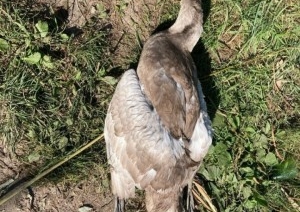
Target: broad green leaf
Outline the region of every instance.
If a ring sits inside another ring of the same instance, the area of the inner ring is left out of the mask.
[[[204,176],[206,180],[211,181],[213,181],[214,180],[212,176],[210,174],[207,169],[203,169],[203,171],[202,169],[200,173]]]
[[[218,165],[221,166],[225,167],[225,168],[231,165],[231,160],[232,160],[231,156],[227,150],[228,147],[223,143],[220,142],[215,146],[213,155],[217,158],[218,161]]]
[[[267,201],[264,196],[261,195],[256,192],[255,191],[253,196],[257,203],[260,205],[265,207],[269,205],[268,204]]]
[[[39,20],[37,24],[35,26],[40,33],[40,35],[41,37],[45,37],[48,33],[48,23],[43,21],[41,21]]]
[[[276,166],[273,175],[273,179],[278,180],[287,180],[292,179],[296,177],[297,177],[298,173],[297,165],[295,161],[293,159],[289,158]]]
[[[4,51],[8,49],[9,47],[9,43],[5,40],[1,38],[0,39],[0,51]]]
[[[51,61],[51,57],[46,55],[43,57],[42,63],[44,66],[50,69],[53,69],[54,67],[54,65]]]
[[[273,166],[278,164],[277,158],[276,157],[274,153],[270,152],[269,152],[264,159],[265,164],[269,166]]]
[[[258,161],[262,163],[264,162],[264,158],[266,157],[266,150],[261,148],[257,150],[256,155]]]
[[[244,208],[250,209],[254,209],[257,205],[257,201],[255,200],[248,200],[246,201],[244,206],[246,207]]]
[[[268,134],[271,128],[270,123],[268,121],[265,128],[265,133]]]
[[[64,41],[68,41],[69,40],[69,36],[67,34],[61,33],[63,34],[60,34],[61,39]]]
[[[245,176],[250,177],[254,176],[254,170],[249,167],[243,167],[238,170],[242,173],[240,174],[244,174]]]
[[[81,71],[78,70],[75,76],[76,81],[77,80],[80,80],[81,78],[81,74],[82,76]]]
[[[22,58],[22,60],[30,64],[37,64],[41,59],[41,54],[38,52],[36,52],[32,54],[27,57]]]
[[[248,127],[244,129],[246,130],[244,131],[252,133],[256,133],[256,130],[255,129],[251,127]]]
[[[31,40],[27,38],[25,38],[25,42],[26,48],[30,46],[31,44]]]
[[[257,147],[267,149],[268,147],[268,138],[263,134],[259,135],[257,135],[256,138],[257,138],[254,143],[254,147]]]
[[[103,81],[110,85],[114,85],[118,82],[117,81],[114,77],[110,76],[106,76],[102,78],[102,82]]]
[[[235,129],[237,129],[237,126],[233,118],[231,117],[229,117],[228,120],[229,124]]]
[[[242,189],[243,197],[246,199],[250,197],[250,195],[251,197],[253,193],[250,187],[246,186],[248,187],[245,187]]]
[[[37,137],[36,136],[36,134],[34,130],[29,130],[28,134],[27,132],[28,137],[33,138]]]
[[[104,68],[100,68],[102,69],[98,70],[97,74],[99,78],[103,77],[104,75],[105,77],[106,71]]]
[[[31,153],[28,157],[28,162],[30,163],[38,161],[40,158],[40,154],[36,152]]]
[[[219,168],[216,166],[211,166],[207,168],[207,169],[209,173],[212,178],[212,179],[216,180],[221,174],[221,172],[220,168]]]
[[[225,119],[226,121],[225,117],[217,113],[216,113],[215,117],[214,117],[212,125],[214,126],[212,127],[222,127],[226,126],[226,122]]]

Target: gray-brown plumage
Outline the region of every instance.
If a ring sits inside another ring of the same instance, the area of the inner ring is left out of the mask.
[[[196,69],[190,53],[196,44],[202,32],[202,12],[199,0],[182,0],[179,14],[175,23],[167,30],[150,37],[144,46],[137,70],[128,70],[122,77],[117,87],[109,107],[105,123],[105,136],[107,147],[107,154],[111,170],[112,191],[116,197],[116,204],[115,211],[124,211],[124,200],[135,195],[135,187],[146,190],[146,206],[148,211],[155,212],[170,212],[181,211],[180,200],[183,188],[188,185],[190,191],[194,175],[197,170],[211,143],[211,130],[210,121],[207,115],[204,99],[200,84],[197,78]]]

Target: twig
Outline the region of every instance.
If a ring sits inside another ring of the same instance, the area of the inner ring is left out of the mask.
[[[277,148],[275,137],[274,132],[274,127],[272,127],[272,138],[273,144],[275,151],[276,156],[282,161],[284,160],[284,159],[280,153],[279,152]]]
[[[68,161],[82,152],[90,147],[97,142],[103,139],[104,138],[104,134],[102,132],[102,134],[84,146],[79,149],[75,152],[70,155],[66,156],[66,157],[56,164],[37,175],[32,179],[17,187],[6,194],[0,199],[0,206],[22,191],[23,190],[30,186],[37,181],[54,170]]]
[[[197,193],[196,190],[193,189],[192,192],[194,196],[196,199],[196,200],[200,201],[203,206],[208,210],[211,211],[211,209],[205,202],[201,197],[199,193],[198,195],[198,191]]]
[[[285,188],[281,188],[281,190],[285,195],[289,202],[295,210],[300,212],[300,207],[287,193],[284,189]]]
[[[216,208],[215,207],[212,203],[210,198],[203,187],[200,185],[195,181],[193,182],[199,192],[204,198],[205,200],[208,204],[211,211],[216,212],[217,212]]]

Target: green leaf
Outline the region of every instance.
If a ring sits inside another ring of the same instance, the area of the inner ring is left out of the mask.
[[[42,37],[45,37],[48,33],[48,24],[49,23],[45,22],[39,20],[37,24],[35,26],[40,33],[41,38]]]
[[[261,195],[256,192],[255,191],[253,196],[257,203],[260,205],[265,207],[269,205],[268,204],[267,201],[264,196]]]
[[[225,119],[226,121],[225,117],[217,113],[216,113],[215,117],[214,117],[212,125],[214,126],[212,127],[222,127],[226,126],[226,122]]]
[[[69,40],[69,36],[67,34],[61,33],[63,34],[60,34],[61,39],[65,42]]]
[[[31,40],[27,38],[25,38],[25,44],[26,48],[30,46],[31,44]]]
[[[5,40],[1,38],[0,39],[0,51],[4,51],[8,49],[9,47],[9,43]]]
[[[246,207],[244,208],[250,209],[254,209],[257,205],[257,201],[253,199],[254,200],[248,200],[246,201],[244,206]]]
[[[244,187],[242,190],[243,196],[246,200],[247,199],[251,196],[252,196],[253,193],[250,187],[246,186],[248,187]]]
[[[273,166],[278,164],[278,161],[274,153],[269,152],[264,159],[265,164],[269,166]]]
[[[250,177],[254,176],[254,170],[249,167],[243,167],[238,170],[242,173],[240,174],[244,174],[245,176]]]
[[[295,161],[293,159],[289,158],[288,159],[284,161],[276,166],[274,171],[273,174],[273,179],[276,180],[289,180],[294,178],[297,177],[298,173],[297,165]]]
[[[266,156],[266,150],[264,149],[258,149],[256,153],[257,160],[262,163],[263,163]]]
[[[265,128],[265,133],[268,134],[271,128],[270,123],[268,121]]]
[[[34,130],[29,130],[28,135],[27,133],[28,137],[32,138],[36,138],[36,134]]]
[[[54,65],[51,61],[51,57],[46,55],[43,57],[42,63],[44,66],[50,69],[53,69],[54,67]]]
[[[257,135],[257,138],[254,142],[254,147],[257,147],[267,149],[268,147],[268,138],[263,134],[259,135]]]
[[[232,160],[231,156],[227,150],[228,147],[223,143],[220,142],[215,146],[213,155],[217,158],[218,161],[218,165],[221,166],[225,167],[225,168],[231,165],[231,160]]]
[[[99,78],[102,78],[104,75],[105,77],[106,71],[104,68],[100,68],[102,69],[98,70],[97,74]]]
[[[71,118],[67,118],[66,123],[68,126],[72,126],[73,124],[73,122]]]
[[[216,180],[221,174],[220,168],[216,166],[210,166],[204,169],[201,169],[200,173],[204,176],[207,180],[212,181]]]
[[[30,64],[37,64],[41,59],[41,54],[38,52],[36,52],[32,54],[27,57],[22,58],[22,60]]]
[[[229,117],[228,120],[229,124],[234,128],[235,131],[237,128],[237,126],[233,118],[231,117]]]
[[[59,149],[63,149],[68,143],[68,138],[64,136],[65,137],[61,137],[58,144]]]
[[[257,132],[256,131],[255,129],[251,127],[247,127],[245,130],[246,132],[253,133],[253,134]]]
[[[106,76],[101,79],[101,80],[105,82],[110,85],[114,85],[118,82],[117,81],[114,77],[110,76]]]
[[[40,158],[40,154],[36,152],[31,153],[28,157],[28,162],[30,163],[38,161]]]
[[[98,16],[100,19],[104,19],[108,17],[106,16],[108,16],[105,8],[103,4],[101,3],[100,3],[96,5],[97,10],[99,14]]]
[[[81,74],[82,76],[81,71],[78,70],[75,76],[76,81],[77,80],[80,80],[81,78]]]

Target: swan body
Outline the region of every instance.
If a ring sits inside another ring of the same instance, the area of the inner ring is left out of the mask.
[[[199,167],[211,144],[212,138],[211,122],[208,116],[204,98],[200,83],[197,78],[197,72],[190,53],[200,37],[202,32],[202,12],[199,0],[182,0],[178,17],[175,23],[167,30],[159,33],[149,38],[145,45],[136,71],[132,69],[125,72],[118,83],[107,113],[104,132],[106,143],[108,161],[111,167],[112,192],[116,197],[115,212],[124,211],[124,200],[135,196],[135,188],[144,189],[146,193],[146,206],[148,211],[155,212],[174,212],[182,210],[180,203],[183,188],[188,185],[190,193],[193,178]]]

